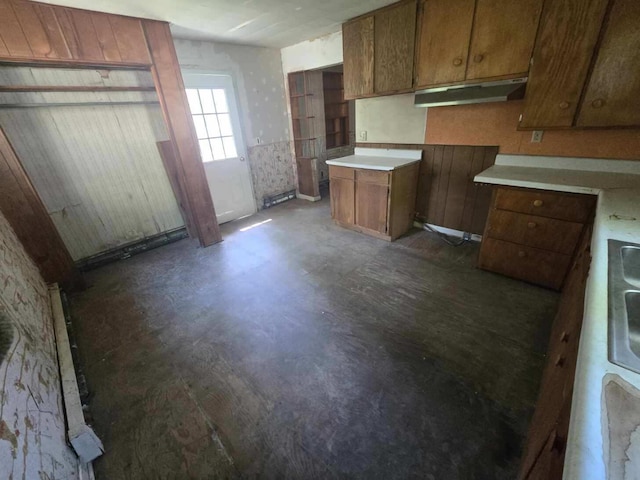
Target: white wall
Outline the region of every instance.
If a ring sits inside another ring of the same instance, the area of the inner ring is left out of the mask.
[[[356,142],[385,143],[406,143],[423,144],[425,139],[426,117],[427,109],[414,107],[414,93],[356,100]],[[367,140],[361,140],[361,132],[366,132]]]
[[[0,479],[67,479],[74,480],[79,478],[79,462],[74,452],[66,443],[66,428],[62,401],[61,386],[53,328],[53,323],[47,287],[36,266],[29,257],[5,218],[0,211],[0,310],[0,338],[10,339],[4,358],[0,357]]]
[[[292,72],[317,69],[339,64],[343,62],[342,42],[342,31],[338,32],[303,42],[281,49],[282,65],[282,69],[286,78],[286,74]]]
[[[264,196],[276,194],[295,189],[295,172],[290,147],[289,125],[280,51],[276,49],[229,44],[214,42],[173,39],[182,71],[197,70],[229,74],[233,78],[239,103],[240,115],[250,165],[255,197],[259,209],[262,204]]]

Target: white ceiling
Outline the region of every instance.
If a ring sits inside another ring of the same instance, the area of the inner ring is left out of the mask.
[[[397,0],[128,0],[93,0],[89,3],[85,0],[40,0],[48,3],[105,12],[167,21],[171,23],[171,28],[174,38],[203,39],[280,48],[340,30],[340,24],[346,20],[392,3]]]

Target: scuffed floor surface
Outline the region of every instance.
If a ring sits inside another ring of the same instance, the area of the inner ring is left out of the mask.
[[[515,479],[521,449],[540,381],[548,333],[558,296],[552,292],[476,269],[477,244],[452,248],[430,233],[418,231],[391,244],[333,226],[327,200],[316,204],[295,200],[223,227],[224,242],[206,249],[187,239],[87,273],[90,288],[72,298],[72,310],[85,371],[93,396],[91,404],[95,428],[104,441],[106,454],[95,463],[98,479],[252,478],[275,479],[353,478],[368,479]]]

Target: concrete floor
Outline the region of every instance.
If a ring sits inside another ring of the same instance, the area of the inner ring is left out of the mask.
[[[93,396],[91,405],[95,428],[104,441],[106,454],[95,463],[98,479],[220,478],[505,479],[515,479],[521,448],[538,389],[550,325],[558,294],[473,268],[479,246],[449,247],[434,235],[420,231],[391,244],[336,227],[331,222],[328,202],[310,203],[296,199],[247,219],[223,225],[224,243],[203,250],[189,239],[98,269],[86,275],[90,288],[70,299],[84,368]]]

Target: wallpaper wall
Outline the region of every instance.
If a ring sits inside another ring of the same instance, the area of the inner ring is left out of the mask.
[[[0,330],[2,337],[8,340],[5,355],[0,356],[0,479],[78,479],[78,460],[74,453],[67,445],[65,439],[66,431],[51,312],[47,288],[35,265],[27,255],[4,216],[0,213],[0,322],[6,326]]]
[[[236,45],[214,42],[173,39],[182,71],[203,71],[227,74],[233,76],[239,107],[244,139],[252,173],[253,186],[257,207],[261,208],[264,196],[281,193],[295,188],[295,169],[290,146],[289,124],[280,50],[271,48]]]

